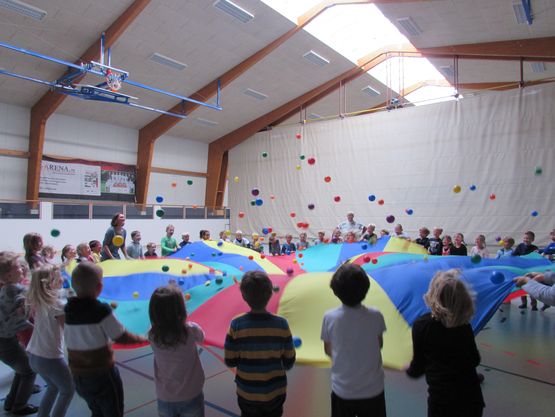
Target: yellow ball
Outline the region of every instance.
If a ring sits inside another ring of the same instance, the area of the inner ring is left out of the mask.
[[[133,298],[137,299],[139,296],[139,292],[135,291],[135,293],[134,291],[132,295],[133,297]]]
[[[301,166],[299,165],[297,165],[296,168],[296,170],[301,170]]]
[[[226,236],[231,236],[231,231],[230,230],[226,230],[225,233]]]
[[[452,190],[455,193],[459,193],[461,190],[461,186],[459,185],[455,185]]]
[[[499,243],[498,241],[499,246],[504,246],[505,243],[504,240],[499,240]]]
[[[239,177],[237,176],[234,177],[234,182],[237,183],[239,182]]]
[[[114,245],[115,246],[119,247],[123,246],[124,242],[124,240],[123,236],[119,235],[117,235],[113,237],[112,242]]]

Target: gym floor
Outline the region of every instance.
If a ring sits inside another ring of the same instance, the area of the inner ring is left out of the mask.
[[[544,312],[518,309],[519,299],[510,304],[503,305],[477,337],[477,344],[482,356],[482,362],[478,371],[484,374],[485,380],[482,387],[486,404],[484,417],[549,417],[553,416],[552,399],[555,389],[555,306]],[[135,350],[117,351],[116,358],[124,384],[125,396],[125,415],[132,417],[156,417],[156,399],[153,380],[152,351],[147,347]],[[330,414],[329,397],[329,369],[297,365],[288,374],[288,393],[284,416],[295,417],[322,417]],[[206,417],[239,416],[232,373],[222,362],[222,350],[202,347],[200,353],[206,377],[204,392],[206,405]],[[397,417],[425,417],[427,393],[424,379],[410,380],[400,371],[386,370],[385,389],[388,416]],[[68,416],[82,417],[90,415],[85,403],[76,395],[69,409]],[[12,378],[5,366],[1,364],[0,375],[0,398],[4,398]],[[33,395],[30,402],[39,405],[42,393]],[[39,376],[36,383],[44,385]],[[2,411],[0,415],[11,415]]]

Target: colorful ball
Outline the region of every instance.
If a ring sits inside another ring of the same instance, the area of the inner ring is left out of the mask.
[[[218,278],[215,279],[215,281],[217,285],[221,285],[223,282],[223,278],[218,277]]]
[[[461,190],[461,186],[459,185],[455,185],[452,189],[453,193],[460,193]]]
[[[254,187],[251,191],[251,194],[254,196],[258,196],[260,193],[259,189],[255,188]]]
[[[377,264],[378,263],[378,259],[377,258],[373,258],[371,261],[372,264]]]
[[[114,301],[110,302],[110,305],[112,309],[116,309],[118,307],[118,303]]]
[[[380,205],[384,205],[384,201],[385,200],[381,199],[379,200],[378,201],[379,206]]]
[[[270,197],[271,200],[275,200],[275,195],[271,194]]]
[[[238,215],[239,218],[244,218],[245,214],[244,212],[239,212]],[[230,233],[231,235],[231,232]]]
[[[331,178],[330,176],[326,176],[324,179],[325,182],[327,183],[331,182]]]
[[[372,202],[376,200],[376,196],[374,195],[369,195],[368,198],[368,200]]]
[[[475,264],[476,264],[480,263],[482,259],[480,255],[476,254],[471,257],[471,262]]]
[[[189,180],[191,179],[187,180],[187,185],[192,185],[193,184],[193,180]]]
[[[303,154],[302,154],[299,156],[300,160],[304,160],[305,159],[305,155]]]
[[[472,191],[475,191],[477,188],[477,186],[473,184],[468,188]]]
[[[291,218],[292,218],[296,217],[296,213],[294,212],[292,212],[289,214]]]
[[[185,300],[188,301],[191,299],[191,295],[190,293],[186,293],[184,296]]]
[[[386,217],[386,221],[389,223],[391,223],[395,222],[395,217],[392,215],[390,215]]]
[[[136,291],[132,293],[133,298],[137,299],[139,296],[139,292]]]
[[[158,203],[162,203],[164,200],[165,199],[161,196],[157,196],[156,198],[156,202]]]
[[[292,338],[293,342],[295,348],[300,348],[302,344],[302,340],[301,338],[297,336],[293,336]]]
[[[286,272],[288,276],[289,275],[290,276],[294,274],[294,272],[293,268],[287,268]]]
[[[538,211],[535,211],[535,210],[531,212],[531,216],[533,217],[537,217],[539,215]]]
[[[312,204],[308,204],[308,208],[309,210],[313,210],[315,207],[315,205],[311,203]]]
[[[501,284],[505,281],[505,277],[504,274],[498,271],[493,271],[495,272],[492,272],[490,279],[492,283],[497,284]]]
[[[262,231],[263,234],[266,235],[270,232],[269,231],[268,228],[263,228]]]
[[[277,286],[273,286],[273,292],[274,292],[276,293],[280,291],[280,287],[276,285]]]
[[[296,165],[296,170],[301,170],[301,165]]]
[[[496,199],[496,195],[492,193],[491,195],[490,193],[489,199],[493,201],[494,200]]]
[[[255,202],[256,206],[262,206],[263,204],[263,200],[259,198],[260,199],[256,199]]]
[[[217,245],[218,247],[223,246],[223,241],[219,240],[221,241],[218,241]]]
[[[255,206],[256,204],[256,200],[251,200],[250,203],[251,206]]]
[[[238,183],[240,179],[238,178],[240,177],[236,176],[234,178],[234,182],[237,183]]]
[[[177,187],[177,183],[176,182],[172,182],[171,185],[172,188],[176,188]]]
[[[341,197],[339,196],[335,196],[334,199],[335,202],[339,202],[341,201]]]
[[[159,209],[157,210],[156,211],[156,216],[161,218],[165,215],[165,211],[163,209]]]
[[[301,139],[302,136],[301,133],[297,133],[296,136],[297,139]]]
[[[536,166],[535,171],[535,175],[537,176],[541,175],[543,171],[541,166]]]
[[[169,267],[168,265],[163,265],[161,269],[162,269],[163,272],[168,272],[170,268]]]
[[[60,236],[60,231],[57,229],[52,229],[50,232],[50,233],[52,237],[56,237]]]
[[[407,215],[412,215],[414,213],[413,210],[414,209],[409,209],[411,208],[405,210],[405,211]]]
[[[268,157],[268,153],[266,152],[262,152],[261,156],[264,158],[267,158]]]
[[[307,160],[307,161],[309,165],[314,165],[316,161],[314,157],[312,157]]]
[[[371,257],[369,255],[365,255],[363,258],[363,260],[365,263],[369,263],[371,261]]]
[[[124,245],[124,240],[123,236],[119,235],[115,235],[112,240],[113,245],[117,247],[120,247]]]

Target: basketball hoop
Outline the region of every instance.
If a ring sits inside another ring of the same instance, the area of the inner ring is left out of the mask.
[[[114,92],[120,90],[121,88],[121,80],[119,75],[109,70],[106,73],[106,83],[109,89]]]

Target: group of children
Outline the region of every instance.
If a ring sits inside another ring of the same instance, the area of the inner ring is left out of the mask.
[[[154,378],[160,416],[204,415],[204,374],[195,345],[204,341],[204,333],[198,325],[188,322],[183,293],[175,283],[156,289],[150,298],[149,311],[151,326],[147,338],[129,333],[115,317],[110,306],[97,300],[102,290],[102,269],[92,262],[81,261],[72,272],[72,286],[75,294],[65,304],[60,292],[62,281],[59,266],[39,263],[32,273],[29,290],[23,285],[26,277],[21,260],[12,252],[0,252],[0,359],[16,372],[3,408],[19,416],[40,411],[40,415],[64,417],[75,391],[85,400],[93,416],[123,416],[123,385],[115,363],[111,343],[133,344],[150,342],[154,355]],[[336,271],[330,283],[331,289],[342,303],[341,307],[327,311],[323,318],[321,336],[325,351],[331,358],[332,416],[386,415],[381,351],[386,324],[381,312],[362,305],[371,284],[363,269],[353,264],[345,264]],[[444,416],[447,409],[458,407],[468,411],[460,415],[480,416],[483,405],[476,368],[479,358],[469,322],[474,310],[470,294],[455,271],[437,273],[425,298],[433,313],[416,322],[413,330],[414,358],[406,372],[413,378],[425,374],[430,388],[429,407],[435,410],[431,415]],[[263,271],[249,271],[241,279],[240,291],[250,311],[231,320],[225,343],[225,364],[236,369],[237,399],[242,416],[282,416],[286,395],[286,371],[295,364],[295,348],[287,320],[268,312],[266,307],[273,293],[273,283]],[[47,382],[47,389],[38,408],[28,403],[37,373]],[[17,336],[31,328],[32,334],[26,349]],[[434,332],[434,341],[421,335]],[[68,353],[68,363],[64,358],[64,342]],[[447,359],[445,351],[453,352]]]

